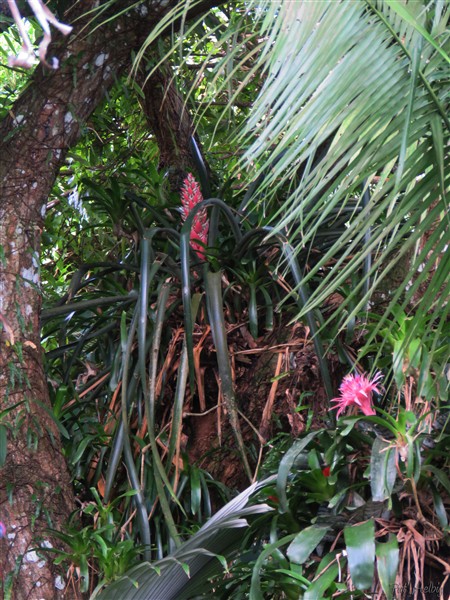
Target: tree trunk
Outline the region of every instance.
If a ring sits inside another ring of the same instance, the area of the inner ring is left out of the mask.
[[[52,416],[40,344],[39,318],[41,303],[39,266],[40,244],[46,202],[68,149],[76,143],[83,131],[83,124],[103,99],[105,92],[130,65],[131,50],[137,50],[155,24],[177,1],[141,4],[108,23],[94,29],[98,22],[88,23],[89,16],[75,22],[75,17],[99,4],[93,1],[76,4],[69,14],[76,26],[71,41],[63,40],[49,54],[59,54],[61,68],[54,72],[38,66],[29,85],[0,126],[0,270],[0,424],[7,436],[7,460],[0,470],[0,519],[6,527],[6,535],[0,541],[0,577],[3,593],[14,600],[63,599],[65,583],[52,564],[52,556],[41,549],[58,546],[58,541],[49,533],[49,528],[61,531],[75,505],[69,472],[62,453],[58,428]],[[215,3],[207,1],[196,7],[196,14]],[[115,2],[113,7],[116,11],[133,2]],[[108,16],[103,13],[101,18],[105,23]]]
[[[164,63],[148,76],[145,70],[141,68],[138,73],[138,83],[142,87],[144,95],[140,101],[150,129],[154,133],[160,153],[159,168],[167,173],[172,192],[179,192],[187,173],[191,171],[196,172],[197,166],[193,158],[191,147],[191,139],[194,134],[194,125],[187,106],[176,85],[174,76],[168,63]],[[200,142],[196,140],[197,146],[200,147]],[[208,166],[205,162],[205,168],[209,170]]]

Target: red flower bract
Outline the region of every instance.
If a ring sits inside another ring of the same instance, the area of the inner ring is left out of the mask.
[[[190,235],[190,242],[191,246],[201,260],[204,260],[205,254],[204,248],[207,244],[209,225],[206,209],[201,209],[194,218]],[[181,197],[182,207],[181,212],[183,221],[185,221],[193,208],[204,199],[198,183],[190,172],[185,179],[181,191]]]
[[[340,397],[332,399],[331,402],[337,403],[334,408],[338,408],[337,417],[349,406],[356,406],[366,415],[374,415],[376,414],[372,404],[372,392],[381,393],[378,384],[383,376],[381,372],[377,372],[371,380],[366,374],[350,374],[345,376],[340,386]]]

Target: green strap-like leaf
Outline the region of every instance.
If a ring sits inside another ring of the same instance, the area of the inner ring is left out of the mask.
[[[170,284],[163,284],[159,293],[155,318],[155,328],[153,336],[150,359],[148,385],[145,390],[145,405],[148,427],[148,432],[152,453],[153,463],[155,467],[154,472],[155,482],[159,499],[166,523],[173,541],[177,547],[181,544],[178,533],[168,501],[166,494],[166,490],[175,502],[181,507],[171,485],[160,456],[156,440],[155,422],[154,421],[156,398],[156,385],[161,337],[164,324],[167,303],[170,291]]]
[[[391,536],[387,543],[377,543],[376,547],[377,569],[379,579],[387,600],[392,600],[393,596],[395,583],[399,562],[399,550],[397,540],[395,536]]]
[[[341,558],[339,563],[335,560],[334,555],[330,553],[320,562],[316,571],[318,575],[316,579],[311,584],[303,596],[303,600],[315,600],[324,598],[325,592],[335,580],[338,576],[340,571],[345,563],[345,558]]]
[[[382,501],[390,497],[396,478],[395,451],[391,448],[389,443],[377,437],[374,442],[372,448],[370,468],[370,478],[372,497],[374,501]]]
[[[144,554],[145,559],[150,559],[150,551],[151,537],[144,495],[142,491],[131,445],[129,428],[128,399],[128,385],[130,370],[132,347],[137,327],[138,317],[137,307],[127,331],[126,320],[126,313],[122,313],[121,324],[122,368],[121,411],[124,435],[123,436],[123,444],[124,458],[131,486],[136,492],[133,500],[135,504],[137,513],[137,520],[142,543],[145,547]]]
[[[310,555],[321,541],[327,532],[329,528],[313,525],[301,531],[294,539],[287,549],[287,555],[292,562],[299,564],[303,564],[310,556]]]
[[[206,297],[208,315],[217,356],[222,395],[227,409],[230,421],[247,476],[252,480],[252,474],[247,457],[240,427],[232,377],[225,324],[223,312],[223,306],[221,282],[221,272],[215,273],[206,268],[205,273]]]
[[[310,442],[318,434],[317,430],[306,435],[303,439],[296,441],[286,453],[280,463],[277,480],[277,493],[279,500],[279,511],[283,513],[288,511],[288,505],[286,491],[287,481],[293,465],[297,458],[305,449]]]
[[[450,57],[438,43],[433,38],[428,32],[414,17],[409,11],[403,3],[396,0],[385,0],[385,3],[389,6],[406,21],[412,25],[433,47],[446,61],[450,63]]]
[[[345,527],[344,534],[351,578],[355,587],[360,590],[364,590],[368,589],[372,586],[374,577],[375,551],[375,539],[374,522],[372,519],[362,523],[352,526]]]
[[[194,366],[193,343],[193,328],[192,305],[190,285],[190,236],[195,217],[200,211],[211,206],[215,208],[215,213],[216,217],[214,221],[218,221],[218,210],[222,211],[229,223],[237,243],[243,238],[239,228],[239,224],[232,211],[221,199],[215,198],[211,198],[198,203],[198,204],[192,208],[182,227],[180,237],[180,254],[182,285],[182,297],[184,313],[186,345],[188,356],[190,388],[192,393],[194,389]],[[210,231],[208,241],[209,245],[214,245],[217,228],[210,223]]]
[[[273,543],[267,545],[259,555],[254,565],[249,596],[249,600],[263,600],[263,596],[260,583],[261,572],[264,562],[270,558],[280,547],[293,540],[296,534],[290,534],[280,539]]]

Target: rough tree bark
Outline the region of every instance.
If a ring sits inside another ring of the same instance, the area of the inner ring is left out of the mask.
[[[0,419],[7,432],[7,459],[0,471],[0,519],[6,525],[6,536],[0,540],[0,592],[15,600],[59,599],[64,597],[64,579],[55,570],[50,556],[41,549],[59,545],[47,528],[62,530],[70,513],[75,507],[69,472],[62,453],[58,429],[52,417],[40,345],[39,317],[41,304],[39,268],[40,243],[46,202],[67,152],[79,139],[83,125],[104,97],[105,92],[130,65],[131,51],[138,49],[156,22],[176,4],[178,0],[142,3],[125,14],[95,29],[83,15],[99,3],[92,0],[76,4],[69,17],[76,26],[69,42],[62,40],[49,54],[59,56],[61,67],[56,72],[37,67],[29,86],[0,125],[0,260]],[[206,0],[195,8],[196,14],[218,3]],[[118,0],[112,7],[117,11],[135,2]]]
[[[150,128],[155,136],[160,153],[159,168],[167,172],[172,191],[178,192],[188,171],[196,171],[196,166],[190,150],[190,140],[194,133],[194,126],[187,107],[176,86],[175,81],[168,65],[164,64],[148,76],[143,67],[139,71],[137,80],[143,90],[144,96],[140,100],[145,115]]]

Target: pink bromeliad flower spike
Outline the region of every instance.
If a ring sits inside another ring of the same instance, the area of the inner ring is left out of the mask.
[[[383,376],[382,372],[377,372],[371,380],[366,374],[350,374],[345,376],[340,386],[340,397],[330,400],[337,404],[333,408],[338,408],[337,417],[350,406],[356,406],[367,416],[376,414],[372,402],[372,396],[373,392],[380,393],[379,383]]]
[[[205,252],[204,247],[207,245],[209,226],[206,209],[201,209],[194,218],[190,236],[190,242],[191,246],[201,260],[205,261]],[[181,197],[182,207],[181,212],[183,221],[185,221],[195,205],[204,200],[198,183],[190,172],[185,179],[181,191]]]

